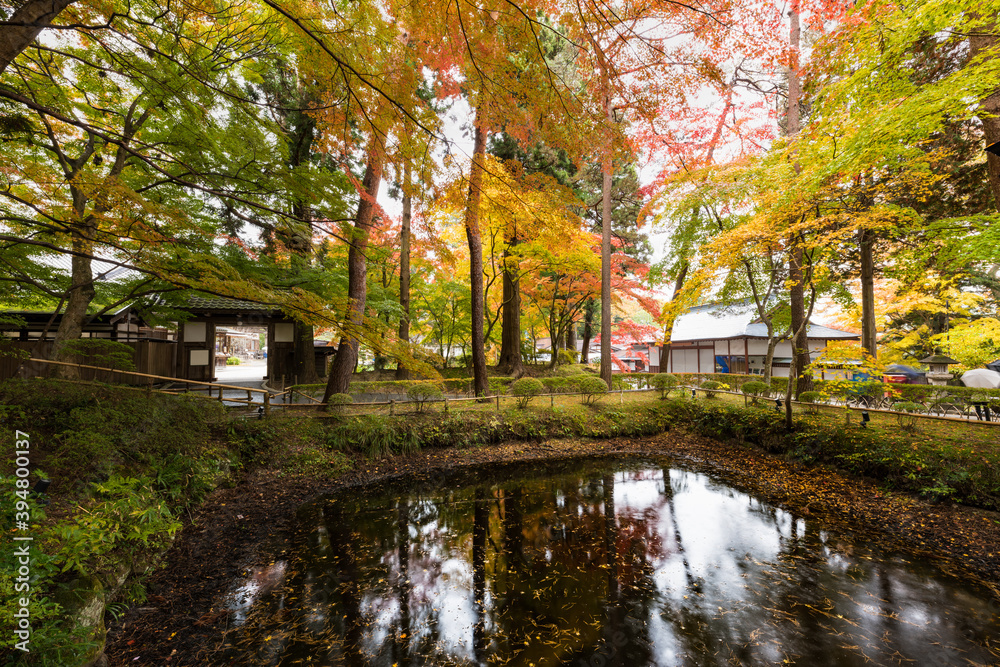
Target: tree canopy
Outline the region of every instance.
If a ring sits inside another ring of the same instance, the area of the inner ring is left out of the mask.
[[[481,3],[362,1],[346,4],[262,1],[23,1],[0,3],[0,268],[5,310],[56,310],[62,313],[54,353],[79,336],[87,319],[127,304],[171,306],[184,293],[212,294],[276,305],[300,322],[306,346],[314,331],[340,342],[327,393],[341,393],[362,347],[430,374],[426,354],[450,358],[457,344],[472,359],[478,392],[485,392],[488,360],[516,370],[528,332],[544,331],[553,343],[612,329],[609,309],[637,302],[660,319],[666,338],[675,315],[697,302],[753,300],[774,337],[794,336],[793,323],[818,304],[836,302],[870,351],[905,360],[929,353],[949,325],[972,366],[993,352],[974,341],[995,334],[1000,267],[996,233],[1000,203],[1000,158],[982,151],[1000,140],[1000,68],[997,11],[966,0],[929,0],[916,7],[883,0],[861,5],[800,0],[784,15],[770,2],[727,0],[698,3],[529,0]]]

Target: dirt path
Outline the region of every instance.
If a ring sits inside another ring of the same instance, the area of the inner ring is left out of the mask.
[[[149,580],[149,601],[125,615],[121,623],[111,628],[107,650],[110,665],[205,665],[207,656],[220,646],[230,618],[217,604],[233,581],[251,566],[271,564],[278,557],[295,522],[295,508],[319,494],[405,475],[428,478],[436,473],[490,463],[602,456],[663,455],[685,459],[692,467],[718,475],[733,486],[800,515],[819,518],[847,532],[927,556],[948,572],[990,586],[998,595],[993,605],[1000,614],[1000,515],[959,506],[927,503],[904,495],[885,492],[869,481],[853,478],[822,468],[809,468],[757,452],[675,432],[647,438],[600,441],[563,440],[540,443],[512,443],[472,449],[425,450],[413,455],[378,461],[357,460],[355,469],[336,480],[280,477],[273,471],[259,471],[232,488],[216,490],[193,515],[166,558],[166,566]]]

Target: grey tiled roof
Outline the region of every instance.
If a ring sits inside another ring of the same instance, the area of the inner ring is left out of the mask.
[[[227,311],[250,312],[271,312],[277,309],[275,307],[243,300],[219,297],[193,296],[186,297],[187,307],[194,310]]]
[[[756,321],[759,317],[755,305],[746,303],[731,305],[706,305],[693,308],[677,318],[671,336],[671,342],[706,340],[716,340],[747,337],[752,338],[767,338],[767,329],[763,323]],[[859,335],[825,326],[811,323],[807,326],[807,337],[814,339],[856,339]]]

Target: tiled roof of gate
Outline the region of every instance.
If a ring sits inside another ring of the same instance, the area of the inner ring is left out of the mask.
[[[217,311],[264,312],[270,312],[277,309],[273,306],[266,305],[248,301],[221,297],[188,296],[186,307],[190,309]]]

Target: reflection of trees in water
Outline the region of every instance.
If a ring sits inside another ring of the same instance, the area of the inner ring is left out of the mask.
[[[672,480],[669,468],[663,468],[662,472],[663,478],[663,496],[665,500],[671,535],[673,552],[679,556],[686,584],[685,593],[678,604],[672,604],[667,597],[663,596],[660,616],[671,623],[679,654],[691,658],[716,652],[718,647],[716,615],[710,612],[704,599],[703,580],[695,575],[685,547],[678,519],[675,502],[676,495],[689,489],[689,478],[687,473],[682,473]]]
[[[396,571],[399,600],[399,625],[398,630],[395,634],[397,640],[394,661],[404,665],[409,664],[410,648],[413,633],[410,620],[410,595],[412,587],[409,568],[410,548],[410,510],[408,498],[399,500],[398,508],[397,529],[397,566]]]
[[[402,496],[385,503],[341,499],[328,503],[313,519],[319,528],[302,547],[303,556],[289,572],[286,589],[257,605],[242,632],[244,664],[293,664],[308,656],[317,664],[377,665],[460,664],[651,664],[667,644],[683,664],[768,664],[786,657],[800,664],[863,664],[860,650],[881,664],[892,664],[893,650],[913,655],[914,626],[897,613],[911,593],[894,567],[846,557],[848,548],[835,542],[812,521],[803,521],[726,488],[716,500],[754,530],[756,552],[731,549],[706,556],[696,533],[720,529],[679,515],[677,503],[681,495],[710,487],[703,476],[664,469],[636,474],[573,474],[501,485],[449,490],[437,497]],[[656,574],[676,570],[676,591]],[[630,502],[629,490],[655,488]],[[860,621],[858,609],[866,604],[873,611]],[[616,486],[626,500],[616,504]]]
[[[486,575],[487,537],[490,509],[487,503],[486,494],[482,487],[475,487],[474,520],[472,538],[473,594],[476,618],[473,628],[473,645],[476,662],[481,663],[485,656],[485,640]]]

